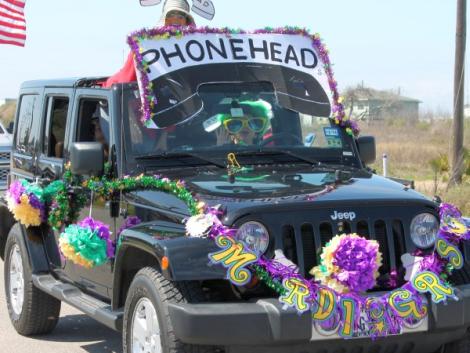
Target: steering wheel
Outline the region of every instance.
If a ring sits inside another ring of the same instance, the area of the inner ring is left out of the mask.
[[[278,133],[274,133],[269,137],[265,139],[260,142],[259,146],[263,147],[272,142],[279,140],[287,140],[295,143],[292,145],[303,145],[302,141],[298,136],[288,132],[280,132]]]

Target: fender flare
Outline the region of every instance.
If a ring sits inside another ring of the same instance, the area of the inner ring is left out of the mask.
[[[23,246],[28,254],[28,261],[33,275],[34,274],[47,273],[51,271],[50,270],[48,258],[44,248],[44,244],[42,234],[42,229],[39,227],[35,227],[27,228],[22,225],[16,222],[11,229],[8,236],[12,236],[12,232],[18,234]]]
[[[226,272],[222,266],[209,266],[208,254],[218,249],[213,241],[209,239],[181,237],[169,238],[157,238],[141,231],[129,229],[124,231],[120,236],[120,244],[117,249],[114,265],[113,281],[112,306],[115,311],[125,303],[126,285],[130,285],[133,275],[142,268],[148,266],[158,267],[164,277],[171,281],[198,281],[220,279],[226,279]],[[163,256],[168,257],[169,267],[163,270],[161,265]]]
[[[120,236],[120,240],[116,252],[113,269],[112,307],[114,311],[123,306],[127,292],[128,286],[123,287],[123,283],[129,285],[132,280],[133,275],[141,268],[147,266],[157,266],[161,269],[161,260],[164,255],[164,250],[157,247],[143,234],[137,232],[125,231]],[[168,271],[161,271],[165,278],[172,278]],[[129,261],[131,257],[136,261]]]

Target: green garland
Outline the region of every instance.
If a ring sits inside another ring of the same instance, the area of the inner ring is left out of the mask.
[[[258,265],[253,265],[252,268],[254,270],[255,274],[259,279],[265,283],[265,285],[273,290],[280,296],[284,295],[286,294],[286,290],[285,288],[279,280],[277,280],[270,276],[269,272],[267,271],[262,267]]]
[[[185,203],[188,207],[191,215],[197,215],[204,212],[205,204],[195,199],[190,191],[186,189],[183,181],[172,181],[167,178],[163,178],[159,176],[148,176],[142,175],[135,177],[125,177],[121,179],[109,179],[109,165],[105,167],[105,174],[100,178],[93,178],[82,181],[82,178],[74,176],[70,170],[70,165],[66,165],[63,181],[58,182],[55,188],[55,195],[49,213],[48,222],[54,229],[58,230],[64,225],[75,223],[77,222],[80,212],[85,207],[87,200],[85,193],[75,192],[71,191],[78,186],[84,189],[90,190],[93,194],[106,200],[111,200],[117,196],[120,192],[128,192],[140,190],[156,190],[165,192],[174,195]]]

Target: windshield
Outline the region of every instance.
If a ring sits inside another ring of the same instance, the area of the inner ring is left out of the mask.
[[[353,156],[349,137],[328,117],[305,114],[286,108],[279,99],[273,84],[269,82],[250,82],[246,83],[222,82],[213,82],[200,85],[197,94],[202,103],[201,108],[189,118],[178,124],[162,129],[153,129],[144,126],[141,121],[140,98],[138,89],[128,89],[124,94],[124,117],[128,118],[130,141],[128,148],[133,157],[188,152],[244,151],[277,150],[287,149],[306,153],[319,160],[326,155],[338,159],[344,156]],[[163,86],[160,93],[162,97],[167,87]]]

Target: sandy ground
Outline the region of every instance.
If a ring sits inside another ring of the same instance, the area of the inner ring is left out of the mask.
[[[113,352],[120,353],[122,341],[120,333],[115,332],[100,324],[73,308],[62,303],[61,316],[59,323],[53,333],[48,335],[29,338],[23,337],[17,334],[10,322],[7,310],[5,296],[3,274],[4,263],[0,260],[0,352],[5,353],[21,353],[25,352],[36,353],[104,353]]]

